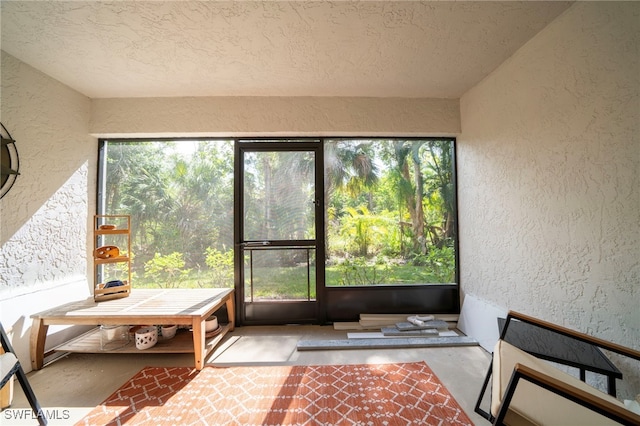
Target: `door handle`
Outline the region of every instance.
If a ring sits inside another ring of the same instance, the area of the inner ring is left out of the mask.
[[[236,245],[239,247],[250,247],[263,246],[267,246],[271,245],[271,242],[269,241],[264,241],[260,242],[243,242]]]

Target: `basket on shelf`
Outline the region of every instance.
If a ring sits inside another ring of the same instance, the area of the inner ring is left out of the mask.
[[[110,281],[106,283],[101,283],[96,286],[94,290],[94,300],[98,301],[109,300],[126,297],[130,296],[131,290],[131,285],[126,281],[119,281],[120,285],[111,285],[115,281]]]

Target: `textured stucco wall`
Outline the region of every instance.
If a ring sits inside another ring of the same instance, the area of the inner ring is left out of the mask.
[[[90,100],[2,51],[1,99],[1,120],[16,141],[20,160],[20,175],[12,189],[0,202],[0,319],[5,327],[13,327],[14,344],[25,367],[30,366],[28,350],[28,335],[32,313],[75,299],[89,296],[88,274],[87,231],[94,210],[97,142],[88,132]]]
[[[503,308],[517,310],[635,348],[640,349],[640,60],[640,2],[578,2],[535,37],[486,79],[465,94],[461,100],[462,133],[458,140],[461,277],[462,290]],[[637,393],[640,372],[637,364],[627,367],[634,378]]]
[[[326,97],[194,97],[188,98],[158,98],[92,99],[91,133],[100,136],[135,136],[145,135],[166,136],[191,134],[207,136],[252,135],[260,134],[281,135],[341,136],[430,135],[436,136],[457,134],[460,130],[459,103],[457,99],[339,98]]]

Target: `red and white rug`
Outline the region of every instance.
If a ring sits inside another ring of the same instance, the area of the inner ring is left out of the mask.
[[[169,368],[149,367],[143,369],[77,424],[82,425],[333,425],[473,425],[469,418],[427,365],[423,362],[367,365],[344,365],[231,367],[225,368],[207,367],[199,372],[192,368],[182,367]]]

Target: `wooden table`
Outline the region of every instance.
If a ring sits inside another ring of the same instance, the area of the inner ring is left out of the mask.
[[[174,339],[161,342],[149,349],[139,351],[132,342],[122,348],[112,351],[120,353],[160,353],[193,352],[195,357],[195,367],[199,370],[203,368],[206,356],[226,333],[233,330],[235,313],[233,289],[212,289],[134,289],[129,297],[99,302],[95,302],[93,297],[63,305],[32,315],[33,322],[30,345],[32,366],[35,371],[43,367],[45,354],[45,343],[49,325],[169,325],[174,324],[191,327],[192,331],[179,332]],[[102,351],[99,344],[99,327],[53,350],[94,353]],[[226,305],[229,321],[215,337],[207,339],[205,334],[205,320],[224,305]],[[185,346],[185,335],[188,339]]]

